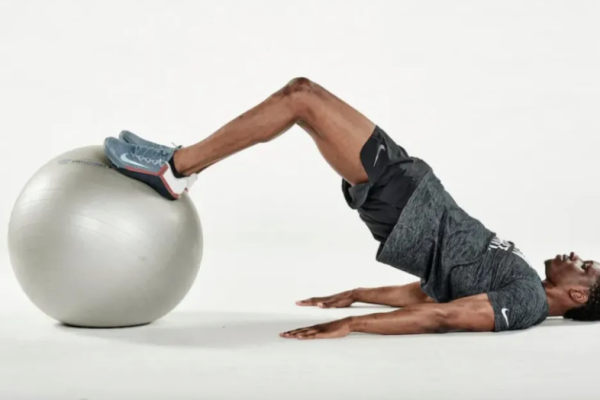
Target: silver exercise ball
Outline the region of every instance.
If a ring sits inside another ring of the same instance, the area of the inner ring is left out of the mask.
[[[26,185],[17,200],[9,224],[9,245],[10,257],[18,282],[31,301],[46,314],[68,325],[87,327],[122,327],[146,324],[164,316],[180,303],[191,287],[197,275],[202,257],[202,229],[197,211],[187,193],[176,201],[166,200],[144,184],[124,176],[111,168],[101,146],[91,146],[70,151],[52,160],[38,170]]]

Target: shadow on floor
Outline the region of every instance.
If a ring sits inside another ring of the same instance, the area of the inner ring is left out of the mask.
[[[565,319],[561,317],[550,317],[544,321],[544,322],[537,326],[538,328],[555,327],[578,326],[591,326],[590,322],[586,322],[576,321]]]
[[[283,343],[292,339],[279,338],[279,333],[285,331],[301,327],[309,326],[334,319],[329,317],[307,319],[306,317],[260,313],[212,312],[187,312],[173,313],[162,319],[152,324],[138,327],[115,329],[89,329],[70,327],[58,324],[57,328],[69,334],[148,345],[175,347],[193,347],[219,349],[249,348]],[[562,318],[550,318],[533,329],[554,327],[554,328],[583,325],[587,326],[589,323],[566,320]],[[487,334],[462,332],[447,334],[459,338],[467,338],[468,335],[479,336]],[[510,331],[501,333],[503,336],[519,334],[524,331]],[[355,334],[347,338],[353,339],[357,336],[374,336],[370,335]],[[419,339],[414,335],[409,335],[404,338]]]
[[[247,348],[265,345],[269,345],[288,340],[279,337],[278,333],[301,327],[313,325],[331,319],[325,318],[317,318],[309,319],[299,317],[295,319],[287,315],[253,313],[215,312],[182,312],[172,314],[152,324],[138,327],[115,329],[88,329],[72,327],[58,324],[57,328],[62,330],[69,334],[135,343],[148,345],[186,347],[227,348]]]

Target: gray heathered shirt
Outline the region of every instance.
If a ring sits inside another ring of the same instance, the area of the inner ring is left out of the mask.
[[[495,314],[495,331],[524,329],[542,322],[548,315],[547,297],[540,278],[513,243],[500,240],[480,222],[470,216],[456,204],[433,172],[428,172],[409,201],[387,241],[378,249],[377,260],[421,278],[423,292],[439,302],[447,302],[464,297],[483,293],[487,293]]]

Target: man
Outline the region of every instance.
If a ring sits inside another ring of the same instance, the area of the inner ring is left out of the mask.
[[[582,260],[575,254],[557,256],[545,263],[546,280],[542,281],[512,242],[503,241],[458,206],[425,162],[410,156],[381,129],[359,112],[317,84],[303,78],[296,78],[263,102],[227,124],[201,142],[189,147],[175,149],[155,144],[126,131],[118,138],[108,138],[105,143],[106,154],[121,173],[144,182],[168,199],[175,200],[191,186],[197,174],[213,164],[248,147],[274,139],[296,124],[303,128],[313,139],[324,158],[342,178],[342,191],[349,206],[357,211],[380,245],[376,256],[377,260],[419,277],[421,281],[403,286],[353,290],[328,297],[310,299],[298,302],[300,306],[347,307],[356,301],[402,308],[395,311],[348,318],[282,333],[285,338],[309,339],[342,337],[351,332],[390,334],[436,333],[454,331],[500,331],[524,329],[540,323],[548,316],[559,316],[579,320],[600,320],[600,264]]]

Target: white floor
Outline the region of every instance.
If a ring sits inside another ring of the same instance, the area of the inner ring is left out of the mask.
[[[283,284],[273,284],[270,292],[265,284],[253,293],[256,281],[244,276],[227,288],[209,264],[183,305],[166,318],[146,327],[118,330],[86,330],[63,327],[44,316],[31,306],[15,284],[8,263],[2,263],[0,290],[3,299],[0,309],[0,400],[40,399],[51,400],[174,399],[440,399],[593,399],[598,399],[596,361],[600,355],[600,325],[583,325],[554,320],[528,331],[504,334],[457,334],[393,337],[383,337],[357,334],[338,340],[298,342],[279,338],[278,332],[347,315],[378,311],[383,309],[365,306],[342,310],[307,309],[295,307],[292,300],[301,292],[290,281],[300,282],[304,295],[324,294],[325,287],[316,275],[319,268],[339,268],[327,256],[317,265],[306,260],[296,260],[298,265],[305,264],[308,272],[296,275],[294,266],[289,267],[288,278],[277,277]],[[241,267],[230,257],[219,271]],[[381,270],[378,276],[383,279],[399,275],[396,271]],[[240,292],[239,285],[246,285],[248,290]]]
[[[181,305],[165,318],[147,327],[119,330],[65,329],[33,307],[17,285],[6,255],[6,229],[15,197],[39,164],[69,149],[101,142],[127,128],[152,140],[185,145],[194,144],[298,75],[314,79],[377,122],[412,155],[426,159],[461,206],[505,239],[515,241],[539,269],[543,258],[570,251],[597,260],[600,192],[599,188],[600,106],[600,1],[396,1],[276,1],[0,1],[0,131],[4,148],[0,166],[3,173],[0,219],[0,400],[177,400],[182,399],[303,400],[521,400],[599,400],[600,324],[575,324],[556,319],[524,332],[500,334],[460,334],[389,337],[354,335],[339,340],[298,342],[279,338],[278,332],[353,314],[374,312],[380,308],[356,307],[345,310],[300,309],[293,300],[364,286],[399,284],[408,281],[407,275],[373,262],[376,245],[362,222],[344,203],[339,181],[302,130],[296,127],[272,144],[253,147],[202,174],[192,193],[205,227],[205,259],[194,287]]]

